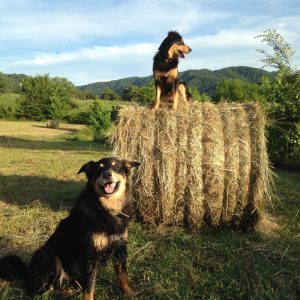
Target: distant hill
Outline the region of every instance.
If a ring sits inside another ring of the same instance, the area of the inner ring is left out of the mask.
[[[273,77],[275,72],[269,72],[263,69],[247,67],[243,66],[237,67],[229,67],[214,71],[206,69],[195,70],[191,70],[180,72],[180,78],[185,81],[191,86],[195,86],[199,90],[200,94],[204,92],[211,96],[214,93],[217,83],[222,80],[227,79],[242,79],[248,81],[252,83],[261,84],[261,80],[262,76]],[[145,77],[131,77],[115,80],[104,82],[97,82],[85,85],[79,86],[80,89],[89,91],[97,95],[101,95],[106,87],[110,88],[120,95],[124,87],[135,85],[139,87],[151,84],[152,80],[152,76]]]

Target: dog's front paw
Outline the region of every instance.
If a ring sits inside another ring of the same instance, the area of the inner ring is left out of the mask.
[[[152,112],[156,112],[157,111],[159,107],[157,106],[152,106],[154,107],[150,107],[150,109]]]
[[[159,106],[159,104],[157,104],[157,101],[155,101],[151,103],[149,107],[151,111],[156,112],[158,110]]]

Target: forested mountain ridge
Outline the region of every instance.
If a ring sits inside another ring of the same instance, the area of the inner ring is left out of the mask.
[[[275,72],[269,72],[263,69],[241,66],[237,67],[230,67],[212,71],[208,69],[193,70],[189,70],[179,73],[181,79],[186,82],[192,87],[196,87],[200,93],[206,93],[211,96],[215,91],[217,83],[225,79],[241,79],[253,83],[260,84],[263,76],[271,77],[275,76]],[[97,95],[101,95],[105,88],[110,88],[118,94],[121,95],[122,90],[126,87],[133,85],[140,87],[152,84],[152,76],[147,76],[145,77],[131,77],[104,82],[97,82],[79,86],[80,89],[89,91]]]

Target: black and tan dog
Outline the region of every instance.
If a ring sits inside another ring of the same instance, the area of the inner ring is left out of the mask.
[[[88,300],[94,299],[94,289],[97,264],[105,264],[107,260],[111,258],[113,262],[119,287],[124,294],[133,294],[128,284],[126,272],[127,240],[129,215],[128,192],[128,176],[131,169],[138,166],[138,162],[131,162],[110,157],[101,159],[97,162],[91,161],[83,166],[78,173],[85,173],[88,180],[85,190],[79,196],[68,217],[61,221],[55,231],[43,246],[34,253],[28,266],[16,255],[7,256],[0,259],[0,277],[9,281],[17,279],[24,279],[27,285],[27,291],[29,295],[40,294],[51,288],[60,288],[63,280],[76,280],[82,287],[83,299]]]
[[[156,92],[155,99],[151,107],[152,110],[156,111],[159,107],[161,103],[167,104],[172,103],[172,110],[176,110],[179,102],[186,102],[193,98],[188,91],[186,83],[179,80],[178,69],[179,58],[184,58],[186,53],[187,54],[193,50],[185,44],[180,34],[175,31],[170,31],[167,36],[160,45],[159,50],[154,57],[153,66],[153,74],[155,81],[155,86]]]

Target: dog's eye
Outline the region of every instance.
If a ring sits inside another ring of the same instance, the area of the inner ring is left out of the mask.
[[[113,165],[112,168],[113,169],[116,171],[119,171],[121,169],[121,165],[117,163]]]

